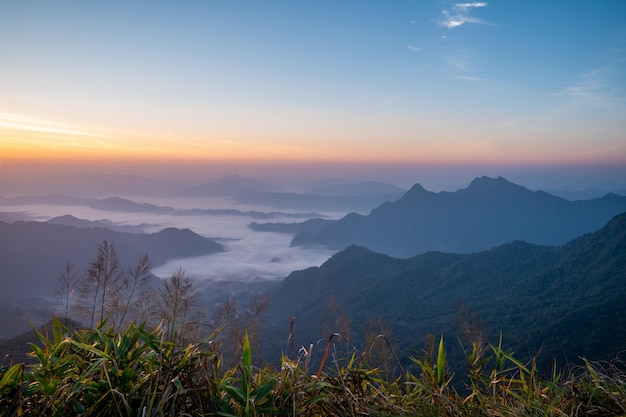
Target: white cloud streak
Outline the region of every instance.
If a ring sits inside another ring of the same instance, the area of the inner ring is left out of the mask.
[[[457,3],[452,8],[444,10],[441,13],[440,19],[437,21],[440,25],[450,29],[462,26],[467,23],[480,24],[487,24],[487,22],[469,15],[473,9],[485,7],[487,6],[487,2],[472,2],[470,3]]]
[[[0,113],[0,128],[4,128],[14,130],[54,134],[103,138],[107,136],[87,131],[72,125],[52,121],[14,113]]]

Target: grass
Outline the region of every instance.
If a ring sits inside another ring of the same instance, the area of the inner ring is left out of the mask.
[[[11,416],[332,416],[626,416],[626,364],[619,357],[610,362],[585,362],[585,366],[554,369],[546,376],[538,371],[535,359],[523,364],[503,348],[501,340],[496,344],[487,344],[479,338],[470,343],[466,351],[467,372],[462,375],[453,375],[447,366],[445,337],[433,338],[421,354],[411,357],[411,367],[404,370],[384,336],[376,337],[362,353],[338,334],[331,335],[326,343],[322,362],[316,367],[311,362],[313,346],[302,348],[291,358],[283,354],[278,368],[253,364],[253,347],[246,331],[240,346],[241,359],[233,367],[223,367],[222,349],[214,334],[204,339],[189,343],[166,338],[168,331],[159,327],[148,330],[145,325],[131,325],[122,330],[116,330],[105,322],[92,330],[70,330],[55,319],[48,334],[34,330],[40,342],[31,344],[35,365],[7,364],[0,368],[0,415]],[[376,349],[383,349],[394,369],[386,369],[370,364]]]

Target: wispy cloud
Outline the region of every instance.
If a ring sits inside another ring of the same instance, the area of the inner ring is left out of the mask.
[[[440,56],[446,61],[447,65],[456,71],[463,72],[467,72],[472,71],[473,65],[470,59],[467,51],[458,51],[454,54],[444,54]]]
[[[600,67],[587,72],[580,77],[579,81],[553,94],[555,96],[559,96],[567,98],[573,104],[600,107],[621,107],[626,106],[626,98],[623,96],[624,92],[621,88],[614,87],[610,81],[610,69],[606,67]]]
[[[0,112],[0,128],[23,131],[63,135],[80,136],[103,138],[107,136],[100,134],[88,131],[76,126],[71,125],[38,118],[26,115],[11,113],[4,113]]]
[[[458,3],[448,9],[442,11],[438,23],[443,26],[450,29],[462,26],[467,23],[482,24],[487,24],[487,22],[475,17],[471,16],[472,11],[477,8],[482,8],[487,6],[487,2],[471,2],[469,3]]]
[[[413,52],[418,52],[422,50],[422,48],[414,46],[415,45],[408,45],[408,49]]]

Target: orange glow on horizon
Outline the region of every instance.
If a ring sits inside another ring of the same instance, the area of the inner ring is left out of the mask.
[[[504,165],[584,163],[605,164],[625,164],[620,152],[589,154],[563,154],[555,144],[549,149],[549,143],[544,147],[548,152],[537,152],[529,148],[498,148],[488,141],[454,138],[421,139],[413,141],[404,140],[401,147],[392,141],[372,137],[360,140],[352,138],[348,141],[338,137],[321,139],[313,145],[295,139],[256,137],[228,138],[184,137],[176,138],[141,135],[129,136],[52,123],[45,124],[38,119],[14,118],[5,117],[3,125],[0,116],[0,161],[46,162],[55,164],[93,161],[95,163],[118,162],[157,163],[208,163],[212,161],[225,162],[299,163],[427,164],[493,164]]]
[[[193,149],[188,151],[170,149],[138,148],[116,149],[75,149],[71,150],[46,146],[25,148],[6,146],[0,141],[0,162],[36,162],[58,164],[86,163],[91,162],[101,164],[122,162],[155,164],[166,163],[211,163],[246,162],[274,164],[296,163],[309,164],[342,164],[377,164],[386,165],[390,164],[481,165],[534,165],[591,163],[596,164],[622,164],[626,162],[617,157],[612,160],[597,158],[578,158],[574,160],[558,160],[547,156],[531,158],[516,157],[509,155],[473,155],[433,153],[396,155],[389,153],[385,155],[375,155],[375,152],[363,152],[351,155],[300,150],[296,152],[273,152],[263,153],[252,147],[244,152],[234,152],[223,154],[203,153]]]

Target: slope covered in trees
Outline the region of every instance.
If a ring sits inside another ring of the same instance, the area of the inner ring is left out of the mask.
[[[626,307],[623,302],[626,297],[626,213],[614,217],[607,225],[596,232],[584,235],[560,247],[542,246],[516,241],[474,254],[455,254],[431,252],[405,259],[393,258],[362,247],[352,246],[338,253],[321,266],[294,272],[270,292],[270,305],[267,312],[266,338],[275,344],[267,349],[275,354],[286,349],[290,335],[289,318],[295,317],[296,346],[311,344],[335,331],[361,341],[373,323],[383,324],[392,335],[392,344],[405,355],[420,347],[428,334],[446,334],[450,340],[463,335],[461,322],[480,320],[483,335],[493,340],[503,331],[506,344],[523,357],[529,357],[543,349],[544,360],[574,361],[580,356],[599,359],[612,357],[626,346]],[[461,360],[462,352],[451,349],[451,357]]]

